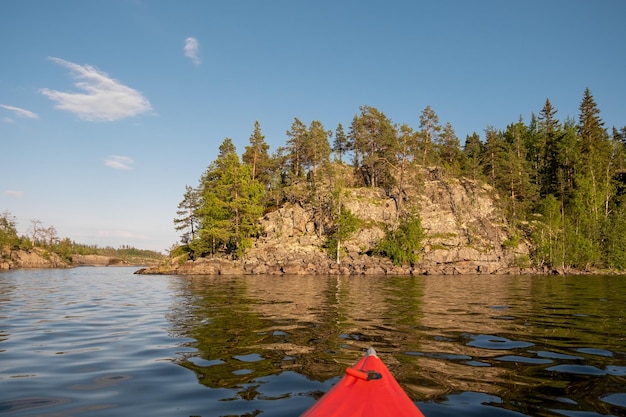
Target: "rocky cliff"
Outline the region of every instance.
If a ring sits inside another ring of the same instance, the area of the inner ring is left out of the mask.
[[[33,248],[29,250],[11,250],[8,248],[2,248],[0,251],[0,270],[24,268],[65,268],[70,267],[69,263],[56,254],[41,248]]]
[[[397,225],[399,213],[397,200],[389,197],[379,188],[348,188],[344,190],[343,205],[359,218],[362,226],[344,245],[347,252],[339,263],[331,259],[323,249],[324,239],[320,237],[313,208],[304,203],[288,203],[262,217],[263,234],[241,260],[235,261],[216,258],[203,258],[193,261],[182,258],[170,259],[158,266],[138,271],[143,274],[166,273],[191,274],[340,274],[344,275],[367,274],[386,275],[395,274],[492,274],[533,272],[528,268],[529,260],[529,246],[511,237],[506,220],[497,205],[497,196],[490,186],[467,179],[446,177],[437,168],[424,171],[403,190],[403,204],[413,206],[419,211],[426,236],[419,263],[413,265],[395,266],[388,259],[367,255],[384,235],[387,228]]]
[[[35,247],[28,250],[11,250],[7,247],[0,251],[0,270],[34,268],[68,268],[80,266],[130,266],[130,263],[116,257],[100,255],[86,255],[72,254],[71,261],[63,258],[57,254],[46,250],[42,248]],[[144,265],[148,262],[142,262],[133,265]]]

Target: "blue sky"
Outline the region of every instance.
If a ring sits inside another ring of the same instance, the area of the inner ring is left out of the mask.
[[[562,119],[576,118],[585,87],[590,88],[607,128],[626,126],[626,30],[626,0],[536,0],[340,1],[280,1],[38,0],[2,0],[0,8],[0,212],[8,211],[17,218],[19,233],[26,233],[33,219],[56,228],[58,235],[82,243],[117,247],[121,245],[164,251],[179,240],[172,221],[187,185],[196,186],[203,171],[213,161],[224,138],[229,136],[242,154],[257,119],[272,151],[283,144],[295,116],[307,124],[316,119],[333,131],[340,122],[347,129],[362,104],[379,108],[394,122],[418,128],[420,111],[431,105],[442,125],[450,121],[461,141],[474,130],[482,136],[487,125],[503,130],[508,124],[539,112],[548,97]]]

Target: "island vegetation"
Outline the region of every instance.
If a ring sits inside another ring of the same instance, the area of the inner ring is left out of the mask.
[[[394,222],[383,224],[386,234],[367,250],[367,256],[388,258],[396,265],[415,264],[419,259],[426,234],[422,227],[419,204],[411,190],[424,179],[424,171],[448,178],[464,179],[488,185],[494,190],[493,198],[504,215],[508,237],[501,245],[513,248],[524,242],[531,249],[522,263],[540,270],[599,270],[626,271],[626,206],[626,127],[606,129],[590,89],[585,89],[577,119],[558,120],[557,111],[548,98],[537,114],[532,113],[526,122],[522,117],[500,130],[488,125],[482,138],[477,132],[467,136],[462,145],[450,123],[441,124],[435,111],[429,106],[423,109],[415,126],[395,123],[381,111],[371,106],[362,106],[347,128],[340,124],[330,131],[318,119],[306,124],[296,117],[286,133],[286,142],[272,153],[257,120],[248,143],[240,156],[231,138],[224,138],[215,161],[210,163],[195,187],[187,185],[173,223],[181,235],[180,245],[173,245],[169,259],[242,259],[264,232],[260,219],[288,204],[298,204],[307,211],[328,258],[339,262],[346,253],[344,243],[367,225],[347,207],[347,189],[371,189],[394,201],[397,217]],[[0,250],[3,262],[7,264],[15,251],[38,250],[42,255],[53,254],[70,265],[76,257],[92,255],[113,257],[129,264],[153,264],[162,258],[161,253],[124,246],[116,248],[79,244],[68,238],[59,238],[53,226],[46,227],[38,220],[32,220],[28,235],[18,236],[15,217],[5,210],[0,216]]]
[[[619,271],[626,269],[626,209],[624,202],[626,179],[626,127],[606,129],[591,91],[587,88],[580,103],[578,118],[560,120],[549,99],[526,121],[521,118],[502,129],[487,126],[482,138],[477,132],[467,136],[462,146],[450,122],[441,124],[435,111],[429,106],[420,113],[417,126],[394,122],[378,109],[363,105],[347,128],[340,124],[330,131],[318,119],[306,124],[296,117],[286,133],[286,143],[271,153],[258,121],[241,156],[228,137],[221,143],[217,157],[201,176],[196,187],[186,186],[174,223],[181,236],[181,245],[172,251],[171,257],[186,255],[190,260],[211,257],[241,259],[263,232],[259,220],[265,214],[293,202],[305,204],[314,219],[316,233],[325,239],[324,247],[330,258],[341,258],[343,242],[361,226],[358,219],[341,203],[346,187],[378,188],[395,201],[399,215],[397,221],[371,252],[372,256],[387,256],[396,264],[413,263],[418,259],[424,234],[420,224],[420,207],[408,198],[407,188],[420,180],[424,167],[435,168],[453,178],[466,178],[491,185],[512,232],[507,244],[514,246],[523,240],[531,246],[529,263],[540,268],[588,270],[592,268]]]
[[[34,251],[46,260],[51,260],[50,266],[76,266],[78,257],[83,259],[88,256],[106,258],[95,262],[101,265],[111,261],[115,264],[140,265],[148,265],[153,264],[163,258],[163,254],[155,251],[135,248],[124,244],[118,248],[108,247],[102,247],[77,243],[66,237],[60,239],[54,226],[46,226],[39,220],[35,219],[31,220],[31,224],[26,235],[19,235],[17,229],[17,218],[7,211],[3,211],[0,215],[0,260],[2,264],[11,267],[14,253]]]

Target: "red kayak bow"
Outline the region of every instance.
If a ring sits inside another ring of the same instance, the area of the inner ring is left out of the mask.
[[[363,417],[367,416],[386,417],[424,417],[422,413],[403,390],[385,365],[376,354],[375,349],[370,348],[365,356],[352,367],[346,369],[346,375],[300,417]]]

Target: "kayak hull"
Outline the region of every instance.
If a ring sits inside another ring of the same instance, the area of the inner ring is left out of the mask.
[[[346,369],[346,375],[310,408],[301,415],[301,417],[363,417],[367,416],[386,417],[425,417],[400,386],[381,359],[377,356],[374,350],[370,349],[367,354],[356,363],[353,367]]]

